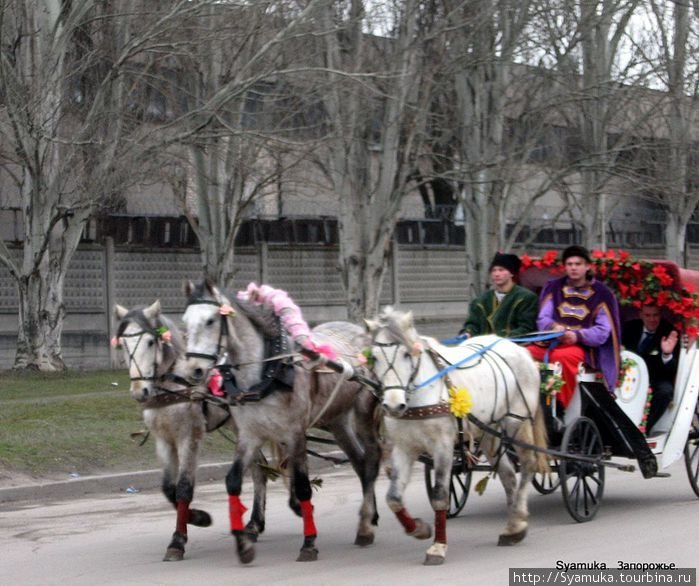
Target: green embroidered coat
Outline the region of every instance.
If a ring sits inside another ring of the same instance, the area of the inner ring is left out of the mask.
[[[502,302],[498,303],[494,290],[489,290],[476,298],[469,304],[469,315],[463,326],[461,333],[467,333],[471,336],[489,334],[493,333],[503,337],[516,337],[536,331],[536,319],[538,311],[538,296],[522,286],[516,285],[505,295]]]

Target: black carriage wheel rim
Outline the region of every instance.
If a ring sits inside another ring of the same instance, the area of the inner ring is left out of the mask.
[[[447,518],[452,518],[457,516],[465,506],[470,488],[471,480],[471,470],[464,471],[459,463],[458,467],[454,466],[451,473],[449,483],[449,507],[447,511]],[[431,499],[434,483],[433,475],[434,469],[431,462],[425,462],[425,481],[428,495]]]
[[[687,475],[691,486],[696,495],[699,497],[699,441],[689,439],[685,447],[684,454]]]
[[[532,484],[534,487],[540,494],[545,495],[550,494],[556,491],[560,485],[560,478],[558,475],[558,469],[560,465],[558,459],[553,459],[550,472],[544,473],[536,473],[532,479]]]
[[[561,472],[560,476],[564,501],[569,512],[576,521],[582,522],[590,520],[595,516],[601,504],[604,484],[604,467],[598,464],[578,461],[574,459],[563,459],[560,468]],[[584,417],[573,423],[571,429],[564,435],[564,448],[573,456],[577,454],[588,457],[598,457],[602,455],[602,447],[600,435],[593,422]]]

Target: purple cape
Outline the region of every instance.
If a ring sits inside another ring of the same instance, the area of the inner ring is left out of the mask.
[[[601,371],[610,392],[615,390],[620,366],[620,319],[617,299],[608,287],[596,280],[579,289],[566,287],[567,277],[564,276],[547,282],[541,294],[541,305],[550,299],[554,306],[556,322],[576,330],[589,328],[593,326],[600,312],[603,312],[612,329],[610,335],[597,346],[581,344],[585,352],[585,362],[591,367]]]

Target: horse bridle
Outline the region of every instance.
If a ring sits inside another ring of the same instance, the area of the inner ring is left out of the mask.
[[[226,315],[220,314],[220,324],[219,335],[216,354],[210,354],[198,352],[185,352],[185,358],[199,358],[211,361],[213,366],[218,362],[224,348],[223,341],[224,337],[227,337],[229,333],[228,328],[228,321]],[[212,305],[221,308],[222,304],[214,300],[204,299],[194,299],[196,300],[189,301],[185,309],[191,305]]]
[[[406,384],[402,384],[402,378],[394,366],[399,348],[405,345],[399,342],[380,342],[374,341],[373,346],[381,349],[381,353],[386,360],[388,367],[382,375],[392,371],[401,384],[396,385],[382,386],[382,392],[384,393],[389,390],[394,389],[399,389],[404,390],[408,398],[415,391],[415,387],[414,383],[421,365],[422,356],[422,352],[418,355],[417,360],[413,367],[412,371]],[[386,349],[395,347],[396,350],[390,360]],[[413,358],[411,354],[411,365],[413,362]],[[377,373],[374,370],[374,375],[378,377]]]
[[[158,374],[157,347],[153,360],[153,374],[150,376],[144,376],[142,371],[138,363],[135,359],[135,354],[145,334],[153,334],[156,346],[160,344],[160,336],[156,328],[146,328],[142,326],[142,330],[128,334],[122,333],[117,335],[117,339],[138,337],[135,345],[132,350],[127,349],[129,364],[134,364],[139,374],[137,377],[128,377],[131,382],[139,381],[154,382],[159,378]],[[125,329],[128,322],[123,322],[123,327],[118,328],[121,330]]]

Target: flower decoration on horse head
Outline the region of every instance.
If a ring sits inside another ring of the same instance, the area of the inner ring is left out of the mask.
[[[159,337],[166,343],[170,343],[172,339],[172,332],[164,325],[160,325],[156,331]]]

